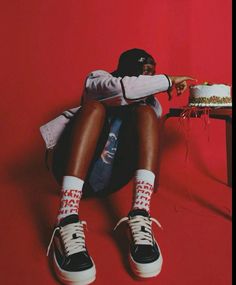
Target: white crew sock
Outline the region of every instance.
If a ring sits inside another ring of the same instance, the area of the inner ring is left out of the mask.
[[[134,198],[133,205],[132,209],[143,209],[147,211],[148,212],[150,212],[150,204],[151,196],[153,192],[155,178],[155,174],[152,172],[148,170],[142,169],[138,169],[140,170],[137,170],[134,178],[135,188],[135,193]]]
[[[79,204],[82,194],[82,190],[84,182],[84,181],[76,177],[72,176],[64,176],[63,179],[61,193],[61,200],[59,212],[57,217],[57,221],[58,223],[64,218],[70,215],[74,214],[78,214]]]

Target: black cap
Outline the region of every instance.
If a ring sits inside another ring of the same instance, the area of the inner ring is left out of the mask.
[[[155,66],[155,61],[153,57],[143,49],[133,48],[122,53],[120,56],[118,65],[117,70],[112,73],[113,76],[118,76],[122,77],[127,76],[137,76],[143,73],[143,65],[146,64],[154,64]]]

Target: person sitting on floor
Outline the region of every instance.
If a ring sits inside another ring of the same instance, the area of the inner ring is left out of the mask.
[[[158,133],[159,121],[162,111],[159,101],[153,95],[157,93],[167,92],[170,100],[172,96],[172,91],[175,87],[178,95],[182,94],[187,87],[187,81],[194,78],[187,76],[173,76],[162,74],[155,75],[156,62],[153,57],[144,50],[135,48],[124,52],[120,56],[117,69],[112,73],[102,70],[95,70],[87,76],[83,93],[81,106],[71,117],[65,128],[61,131],[53,151],[52,171],[61,187],[61,200],[55,229],[49,247],[53,244],[53,260],[56,272],[60,280],[66,284],[88,284],[94,281],[96,273],[95,264],[88,251],[85,241],[85,237],[83,229],[85,222],[80,220],[79,213],[79,207],[82,196],[95,195],[106,195],[121,188],[134,177],[134,194],[132,206],[127,216],[117,224],[126,221],[130,230],[131,240],[129,257],[133,271],[137,276],[145,278],[156,276],[160,273],[162,265],[162,256],[160,248],[152,233],[152,222],[160,226],[159,222],[150,216],[150,204],[155,182],[159,142]],[[44,137],[49,138],[53,133],[48,124],[41,129]],[[54,121],[54,133],[57,128]]]

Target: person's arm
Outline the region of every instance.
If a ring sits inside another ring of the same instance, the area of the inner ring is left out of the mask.
[[[106,101],[115,100],[119,101],[123,98],[123,93],[120,81],[121,78],[118,78],[114,77],[109,73],[105,71],[99,70],[98,70],[89,74],[89,75],[86,80],[85,86],[85,90],[84,95],[85,99],[90,99],[102,101]]]
[[[90,99],[102,101],[106,104],[111,105],[124,105],[128,104],[133,101],[138,101],[143,99],[151,95],[161,92],[170,91],[172,87],[181,82],[185,80],[190,79],[190,77],[176,77],[164,75],[154,75],[150,76],[146,75],[134,76],[126,76],[122,78],[113,77],[110,73],[103,71],[99,70],[91,73],[86,80],[85,99]]]

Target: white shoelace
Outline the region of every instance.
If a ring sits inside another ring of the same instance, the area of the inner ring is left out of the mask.
[[[85,243],[84,226],[87,223],[84,221],[79,221],[81,222],[73,223],[69,224],[63,227],[56,227],[53,232],[47,251],[47,257],[49,254],[49,252],[55,235],[57,231],[59,231],[63,242],[66,256],[72,255],[72,254],[81,252],[85,250]]]
[[[162,229],[162,227],[160,223],[155,219],[150,217],[146,217],[139,215],[132,217],[125,217],[120,220],[115,227],[114,230],[116,230],[118,226],[122,223],[126,221],[128,224],[130,226],[135,245],[153,245],[153,238],[151,226],[153,222]]]

